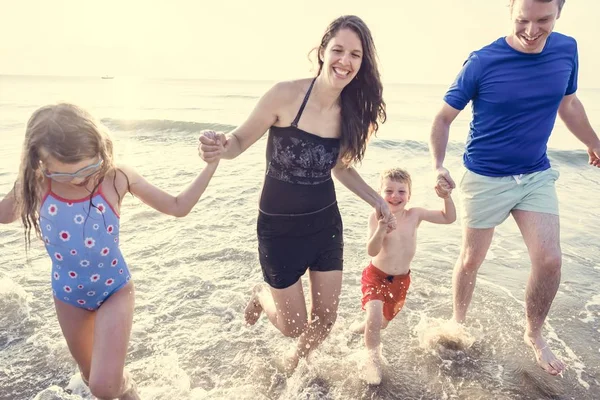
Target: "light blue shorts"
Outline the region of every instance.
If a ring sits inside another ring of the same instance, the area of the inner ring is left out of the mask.
[[[462,198],[462,217],[464,225],[471,228],[483,229],[495,227],[507,219],[513,209],[559,215],[558,200],[555,187],[555,182],[559,176],[558,171],[550,168],[546,170],[527,174],[503,177],[491,177],[477,174],[467,169],[462,178],[459,185]]]

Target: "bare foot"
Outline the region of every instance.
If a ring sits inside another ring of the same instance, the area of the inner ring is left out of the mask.
[[[259,300],[259,293],[261,292],[263,285],[258,283],[253,289],[251,297],[245,309],[245,320],[248,325],[254,325],[258,320],[263,310]]]
[[[349,328],[350,331],[354,333],[360,334],[364,334],[365,326],[365,320],[360,320],[362,321],[356,321],[351,324]]]
[[[369,351],[364,367],[363,372],[363,378],[366,383],[370,385],[378,385],[381,383],[382,377],[381,359],[378,351]]]
[[[291,374],[292,374],[297,367],[299,362],[300,357],[297,352],[296,348],[293,348],[287,352],[284,356],[284,363],[283,367],[286,373]]]
[[[565,367],[562,361],[559,360],[550,349],[547,343],[541,335],[537,337],[532,337],[525,333],[524,338],[525,343],[529,345],[534,351],[538,365],[548,373],[555,376],[560,374],[564,371]]]
[[[141,398],[138,393],[137,390],[137,385],[134,380],[133,380],[129,374],[126,375],[126,380],[125,387],[127,388],[125,392],[117,399],[120,400],[141,400]]]

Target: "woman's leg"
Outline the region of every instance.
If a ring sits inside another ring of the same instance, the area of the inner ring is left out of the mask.
[[[258,320],[260,313],[264,311],[271,323],[287,337],[296,337],[300,336],[306,327],[307,317],[307,313],[304,294],[300,278],[296,283],[286,288],[282,289],[271,288],[268,290],[265,284],[260,284],[255,287],[251,298],[245,312],[245,317],[248,324],[252,325]]]
[[[307,327],[300,337],[295,354],[288,360],[289,366],[294,369],[300,357],[305,357],[321,343],[329,334],[336,320],[342,281],[342,271],[336,270],[323,272],[319,271],[310,271],[310,286],[311,306],[310,319]]]

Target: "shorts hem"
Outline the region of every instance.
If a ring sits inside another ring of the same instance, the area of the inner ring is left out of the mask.
[[[522,206],[516,205],[513,209],[517,210],[533,212],[553,215],[560,216],[559,210],[553,209],[544,209],[533,207]]]
[[[300,280],[302,276],[299,277],[291,283],[287,282],[279,284],[274,284],[274,283],[267,280],[268,279],[263,279],[264,282],[272,288],[282,290],[280,289],[285,289],[292,286]]]

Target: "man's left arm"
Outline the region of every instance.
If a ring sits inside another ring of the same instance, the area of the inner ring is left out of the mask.
[[[566,125],[570,132],[574,134],[579,140],[587,146],[590,164],[600,168],[600,140],[591,125],[589,121],[583,105],[576,95],[576,93],[564,97],[558,109],[559,115]]]

